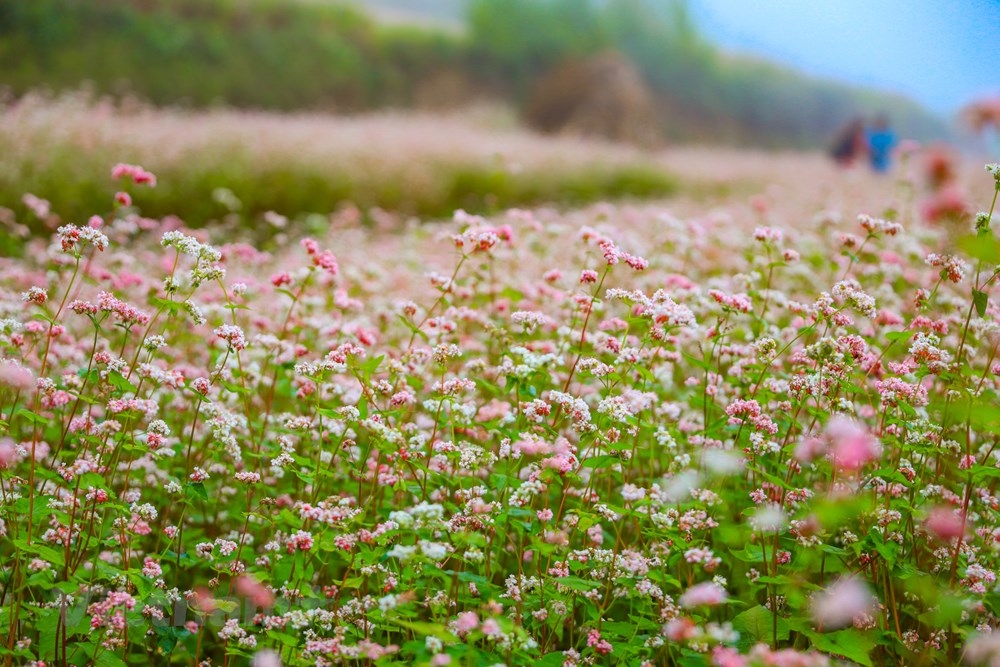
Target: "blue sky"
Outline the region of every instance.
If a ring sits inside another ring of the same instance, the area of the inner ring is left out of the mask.
[[[934,111],[948,115],[979,95],[1000,95],[1000,0],[690,0],[690,8],[703,34],[723,48],[765,56],[810,73],[896,91],[912,97]]]

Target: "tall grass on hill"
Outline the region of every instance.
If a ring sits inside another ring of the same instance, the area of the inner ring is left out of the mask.
[[[92,103],[78,96],[51,101],[32,97],[0,113],[0,151],[5,156],[0,173],[0,205],[23,213],[22,195],[25,191],[50,201],[53,209],[77,222],[105,210],[114,187],[103,176],[116,161],[141,162],[162,175],[160,185],[144,196],[143,211],[149,216],[177,215],[194,227],[237,210],[247,220],[253,221],[269,210],[292,216],[308,213],[326,214],[346,204],[426,217],[450,216],[454,210],[487,211],[544,202],[576,204],[611,198],[662,196],[675,191],[676,178],[634,149],[569,139],[545,139],[514,129],[491,129],[475,121],[475,114],[438,117],[390,113],[350,118],[305,113],[290,115],[235,111],[188,112],[147,109],[126,111],[109,103]]]

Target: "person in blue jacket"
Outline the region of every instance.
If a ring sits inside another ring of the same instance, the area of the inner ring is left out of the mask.
[[[883,173],[888,171],[891,165],[892,151],[897,142],[895,134],[890,127],[888,120],[884,115],[879,115],[875,119],[867,134],[868,154],[871,166],[876,172]]]

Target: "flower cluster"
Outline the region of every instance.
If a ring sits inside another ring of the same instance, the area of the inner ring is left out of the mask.
[[[332,228],[327,237],[292,242],[300,223],[284,217],[266,252],[227,237],[233,228],[185,229],[178,219],[146,220],[123,206],[84,227],[64,225],[22,258],[0,262],[0,539],[6,645],[11,664],[243,664],[324,667],[340,664],[487,665],[782,665],[995,663],[1000,651],[1000,505],[997,401],[1000,397],[995,242],[986,223],[942,252],[947,232],[910,216],[858,217],[835,214],[805,191],[796,196],[724,200],[725,209],[676,215],[656,205],[602,205],[580,211],[511,211],[486,218],[460,212],[442,231],[415,226],[391,231]],[[113,176],[152,186],[156,178],[137,166],[117,165]],[[859,183],[832,177],[825,185],[851,194]],[[891,198],[879,179],[866,196]],[[818,220],[814,226],[783,227],[782,220]]]

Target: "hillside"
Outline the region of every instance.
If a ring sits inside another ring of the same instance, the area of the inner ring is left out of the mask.
[[[542,78],[555,69],[612,52],[632,62],[648,91],[639,97],[652,100],[652,128],[635,134],[670,142],[691,141],[782,147],[823,147],[838,128],[854,115],[888,112],[902,134],[919,139],[941,138],[949,132],[943,121],[904,98],[809,77],[777,64],[726,55],[701,37],[680,2],[654,3],[643,0],[358,0],[350,4],[332,0],[213,0],[92,0],[8,0],[0,5],[0,86],[16,97],[35,89],[72,90],[85,84],[99,94],[135,97],[160,106],[225,107],[280,110],[317,110],[350,113],[387,108],[448,109],[486,98],[527,110]]]

